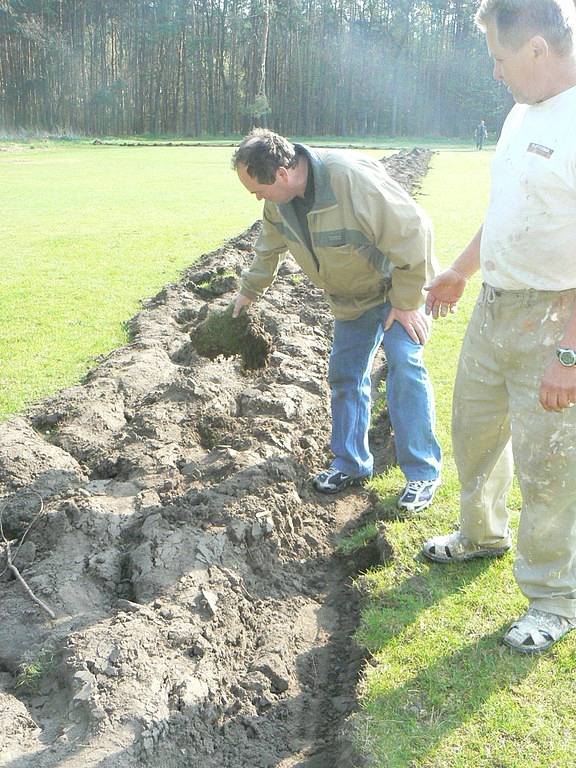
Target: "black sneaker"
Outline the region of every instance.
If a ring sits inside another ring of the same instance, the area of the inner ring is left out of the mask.
[[[369,479],[369,476],[355,477],[346,474],[334,468],[331,468],[322,472],[312,479],[312,486],[319,492],[327,494],[334,494],[342,491],[347,487],[360,485],[364,482]]]

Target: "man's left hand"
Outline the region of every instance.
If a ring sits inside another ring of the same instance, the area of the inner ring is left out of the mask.
[[[566,367],[560,364],[559,360],[553,360],[547,367],[542,380],[539,395],[540,403],[545,410],[558,412],[563,410],[568,407],[572,407],[576,402],[576,367]]]
[[[383,331],[387,331],[392,325],[394,321],[400,323],[414,342],[424,345],[430,336],[431,318],[418,310],[404,310],[392,308],[388,316]]]

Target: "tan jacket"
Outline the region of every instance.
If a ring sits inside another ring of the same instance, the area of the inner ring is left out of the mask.
[[[252,299],[258,298],[272,283],[284,253],[289,250],[301,268],[315,285],[324,290],[335,317],[340,320],[355,319],[369,309],[389,299],[395,309],[418,309],[424,302],[423,288],[433,277],[436,271],[431,223],[425,213],[386,172],[382,164],[361,153],[332,150],[317,150],[297,145],[306,154],[313,172],[315,194],[313,207],[307,216],[313,247],[312,253],[307,246],[292,204],[264,203],[263,228],[255,246],[256,255],[250,268],[242,274],[241,292]]]

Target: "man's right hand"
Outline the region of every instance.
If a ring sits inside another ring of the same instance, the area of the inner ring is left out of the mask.
[[[252,299],[240,293],[238,293],[233,301],[234,306],[232,314],[232,318],[237,318],[241,312],[243,308],[248,306],[252,303]]]
[[[449,312],[454,313],[458,301],[464,293],[466,282],[466,278],[452,267],[440,273],[430,284],[423,289],[429,292],[426,301],[426,313],[432,315],[435,320],[439,317],[445,317]]]

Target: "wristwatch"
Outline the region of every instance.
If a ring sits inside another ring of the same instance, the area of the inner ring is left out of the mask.
[[[576,350],[569,348],[557,348],[556,351],[557,357],[560,363],[565,367],[572,367],[576,366]]]

